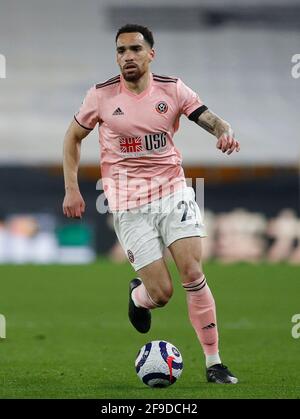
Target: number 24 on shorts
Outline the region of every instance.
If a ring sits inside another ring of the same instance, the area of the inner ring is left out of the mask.
[[[183,200],[178,202],[177,207],[179,210],[183,208],[183,214],[181,220],[181,222],[183,222],[187,220],[192,219],[192,217],[197,218],[196,206],[195,205],[194,201],[190,200],[189,202]],[[191,210],[192,212],[194,214],[191,214]]]

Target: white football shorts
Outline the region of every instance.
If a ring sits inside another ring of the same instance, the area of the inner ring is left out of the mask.
[[[133,267],[136,271],[163,257],[164,248],[169,246],[178,239],[197,236],[202,237],[206,236],[205,229],[199,207],[195,200],[195,194],[193,188],[187,187],[173,193],[143,206],[130,210],[113,212],[114,223],[115,231],[120,243]]]

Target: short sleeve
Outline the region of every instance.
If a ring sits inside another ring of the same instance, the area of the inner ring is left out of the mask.
[[[177,85],[177,92],[180,110],[181,114],[186,115],[189,119],[193,120],[197,120],[198,116],[207,108],[197,94],[191,89],[187,86],[178,78]]]
[[[82,103],[78,112],[73,116],[79,125],[88,130],[92,130],[99,121],[99,117],[97,101],[95,85],[89,89]]]

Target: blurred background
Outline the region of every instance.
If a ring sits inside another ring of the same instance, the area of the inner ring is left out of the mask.
[[[300,224],[299,201],[300,123],[299,115],[300,95],[300,68],[299,79],[294,55],[300,54],[300,1],[254,0],[235,1],[231,0],[142,1],[92,0],[54,0],[50,2],[39,0],[0,0],[0,151],[0,263],[88,263],[104,255],[117,262],[123,261],[125,257],[116,240],[110,215],[97,213],[96,202],[102,191],[97,188],[97,182],[101,177],[99,166],[99,147],[96,128],[83,143],[79,177],[81,191],[88,207],[83,220],[75,222],[64,218],[61,211],[64,192],[62,169],[62,142],[68,125],[90,86],[119,74],[115,59],[115,32],[125,23],[137,23],[149,26],[154,31],[156,58],[152,68],[155,73],[179,77],[198,93],[208,107],[231,123],[241,144],[241,152],[227,157],[215,149],[215,138],[183,117],[175,141],[182,153],[186,176],[192,179],[205,178],[205,220],[209,235],[204,241],[204,257],[228,263],[238,261],[264,261],[300,264]]]

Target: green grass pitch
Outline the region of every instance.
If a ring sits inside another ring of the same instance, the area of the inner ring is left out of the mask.
[[[86,266],[0,266],[0,311],[7,319],[7,339],[0,341],[0,398],[91,398],[104,399],[129,398],[138,399],[273,398],[300,398],[300,340],[292,337],[292,316],[300,311],[300,281],[299,268],[286,265],[255,265],[242,264],[225,266],[215,263],[206,263],[205,271],[217,304],[222,359],[238,377],[241,382],[237,385],[219,385],[206,383],[204,372],[204,358],[197,339],[188,319],[185,296],[174,265],[170,265],[175,289],[173,297],[166,307],[154,311],[151,332],[144,336],[136,332],[127,319],[128,282],[134,275],[129,264],[114,265],[106,260],[100,260],[94,264]],[[184,370],[179,382],[165,389],[152,389],[145,386],[136,376],[134,362],[137,352],[146,342],[157,339],[168,340],[181,350],[184,362]]]

